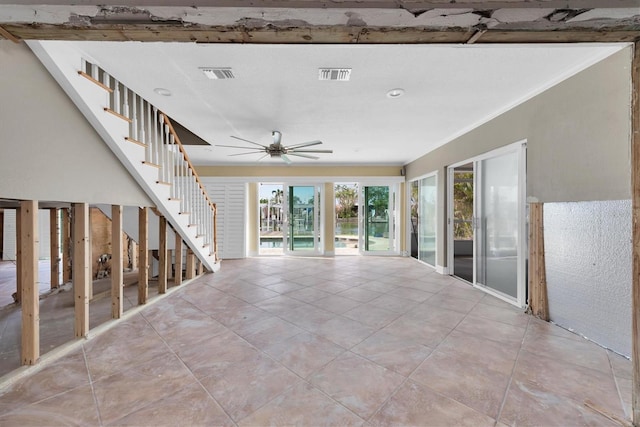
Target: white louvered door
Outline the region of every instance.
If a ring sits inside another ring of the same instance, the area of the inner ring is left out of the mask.
[[[246,257],[246,207],[247,187],[247,183],[222,182],[218,182],[214,179],[204,178],[202,181],[205,186],[210,197],[217,207],[217,232],[218,252],[220,259],[227,259],[242,258]]]

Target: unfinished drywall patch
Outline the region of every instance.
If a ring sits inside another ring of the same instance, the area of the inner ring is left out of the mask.
[[[551,320],[621,354],[630,356],[631,346],[631,200],[626,200],[564,203],[545,203],[544,208],[544,230],[549,306]]]

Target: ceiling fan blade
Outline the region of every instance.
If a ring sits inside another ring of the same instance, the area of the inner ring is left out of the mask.
[[[287,155],[283,154],[281,154],[280,157],[285,163],[290,164],[292,163],[291,159],[288,158]]]
[[[267,154],[264,155],[257,160],[258,162],[265,158],[269,156],[268,152]]]
[[[294,149],[287,152],[292,153],[333,153],[333,150],[304,150]]]
[[[217,144],[214,146],[220,147],[235,148],[242,149],[246,149],[257,150],[257,148],[255,147],[247,147],[228,145],[223,145]]]
[[[322,144],[322,141],[316,140],[314,141],[313,141],[297,144],[286,147],[289,149],[292,149],[305,147]]]
[[[289,152],[288,155],[302,157],[317,160],[319,159],[319,157],[307,155],[305,154],[298,154],[294,152]]]
[[[235,136],[231,136],[231,138],[232,138],[246,142],[259,146],[265,148],[267,148],[267,146],[257,143],[238,137]]]
[[[254,154],[262,153],[265,151],[261,150],[255,150],[257,151],[247,152],[239,153],[228,155],[231,156],[239,156],[243,155]]]

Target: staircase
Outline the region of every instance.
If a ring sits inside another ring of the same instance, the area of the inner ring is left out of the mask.
[[[64,90],[154,203],[157,208],[209,271],[218,271],[220,264],[217,256],[216,233],[216,206],[209,197],[168,117],[151,104],[97,65],[86,60],[73,50],[65,51],[64,45],[43,47],[48,42],[29,42],[30,47]]]

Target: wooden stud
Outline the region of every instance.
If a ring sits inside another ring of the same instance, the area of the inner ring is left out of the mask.
[[[183,242],[181,237],[176,231],[175,235],[176,239],[175,240],[175,256],[174,279],[174,285],[182,285],[182,271],[183,267],[182,256],[182,244]]]
[[[21,234],[19,242],[22,256],[18,275],[21,276],[22,292],[21,298],[22,306],[21,365],[33,365],[38,361],[40,354],[39,321],[39,298],[38,275],[38,250],[39,246],[38,229],[38,201],[20,201],[20,212]]]
[[[192,279],[195,277],[195,255],[193,251],[189,248],[187,248],[186,267],[186,278],[187,280]]]
[[[61,239],[62,243],[62,283],[69,283],[72,279],[72,264],[71,255],[72,251],[71,238],[71,219],[68,209],[62,209]]]
[[[137,244],[133,239],[129,239],[130,247],[130,266],[131,270],[136,270],[138,267],[138,249]]]
[[[50,288],[53,289],[57,288],[60,284],[60,257],[59,255],[60,251],[59,218],[59,210],[54,208],[55,209],[50,209],[50,261],[51,267]]]
[[[16,226],[16,272],[17,270],[16,279],[16,285],[15,302],[19,305],[21,303],[22,293],[22,275],[18,273],[21,271],[22,263],[22,252],[20,243],[22,238],[21,223],[21,209],[17,207],[15,216]]]
[[[197,274],[199,276],[203,274],[204,272],[204,263],[202,261],[198,259],[198,263]]]
[[[75,337],[86,337],[89,330],[89,307],[91,282],[90,241],[90,232],[89,205],[86,203],[74,203],[72,208],[73,238],[73,283],[75,307]]]
[[[163,216],[159,216],[159,258],[158,291],[159,294],[166,294],[167,286],[167,219]]]
[[[11,41],[15,43],[20,43],[20,40],[4,28],[1,25],[0,27],[0,36],[4,37],[6,39]]]
[[[634,51],[631,71],[632,75],[632,111],[631,170],[632,212],[632,342],[631,358],[633,369],[632,396],[632,420],[634,425],[640,425],[640,40],[634,44]]]
[[[548,322],[549,316],[546,277],[546,272],[544,248],[543,203],[529,203],[529,210],[530,219],[529,224],[529,262],[528,266],[529,270],[529,305],[533,315]]]
[[[173,279],[173,250],[169,249],[167,251],[167,280],[169,283],[169,279]]]
[[[112,205],[111,224],[112,224],[111,237],[111,250],[112,254],[111,261],[111,280],[112,318],[119,319],[123,313],[123,272],[124,268],[123,251],[122,213],[122,206],[118,205]]]
[[[148,236],[148,208],[144,207],[139,209],[139,251],[138,260],[139,264],[138,275],[138,305],[146,304],[148,297],[149,265]]]

